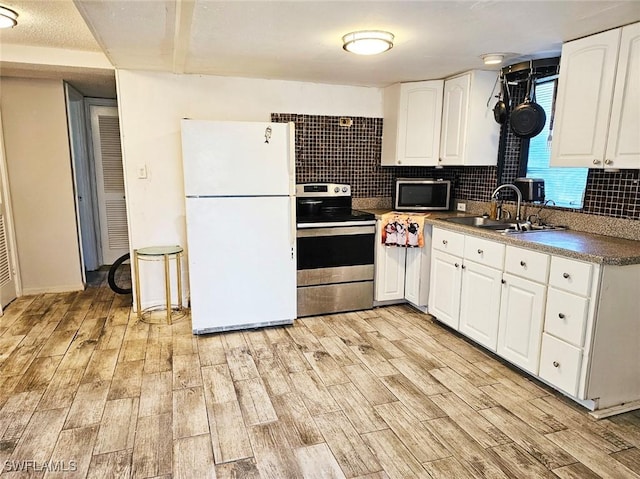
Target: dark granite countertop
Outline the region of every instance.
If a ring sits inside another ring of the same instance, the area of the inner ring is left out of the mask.
[[[432,213],[425,218],[427,223],[450,230],[494,240],[503,243],[595,263],[623,266],[627,265],[640,264],[640,241],[619,238],[570,230],[558,230],[536,231],[512,234],[503,234],[471,226],[457,224],[445,221],[446,218],[454,216],[470,216],[453,212],[441,213]],[[366,210],[375,214],[378,220],[382,215],[391,211],[387,209]]]

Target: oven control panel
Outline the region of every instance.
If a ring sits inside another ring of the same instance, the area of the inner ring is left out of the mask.
[[[339,196],[351,196],[351,192],[350,185],[344,184],[322,183],[305,183],[296,185],[296,196],[301,197],[316,197],[320,196],[324,197]]]

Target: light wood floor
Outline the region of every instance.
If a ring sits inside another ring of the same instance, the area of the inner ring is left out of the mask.
[[[130,297],[117,296],[103,286],[76,293],[21,297],[9,306],[0,320],[0,463],[3,477],[18,477],[10,470],[22,467],[28,470],[19,477],[112,478],[128,477],[199,478],[410,478],[415,477],[456,478],[640,478],[640,412],[631,413],[596,422],[581,409],[516,372],[423,315],[401,305],[371,311],[298,320],[293,327],[193,337],[188,320],[164,326],[141,324],[130,312]]]

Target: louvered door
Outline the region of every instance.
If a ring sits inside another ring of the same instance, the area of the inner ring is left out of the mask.
[[[100,226],[102,264],[112,264],[116,259],[129,251],[129,246],[123,170],[118,112],[116,107],[91,106],[91,134],[93,146]]]
[[[11,215],[7,213],[5,200],[8,198],[4,189],[8,187],[6,173],[4,153],[4,145],[2,131],[1,114],[0,117],[0,311],[12,301],[16,298],[16,293],[17,289],[16,282],[16,275],[11,262],[9,233],[8,229],[12,224],[6,224]]]

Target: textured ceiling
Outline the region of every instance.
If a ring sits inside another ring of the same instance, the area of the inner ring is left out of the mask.
[[[92,51],[101,51],[100,47],[71,0],[0,0],[0,4],[19,13],[18,26],[12,29],[0,30],[0,43],[5,44],[16,44],[32,46],[64,48],[68,49]]]
[[[1,5],[18,12],[18,27],[0,30],[0,50],[4,44],[97,52],[101,52],[101,48],[94,38],[86,24],[71,0],[0,0]],[[3,61],[0,65],[0,75],[7,77],[14,77],[61,80],[67,81],[86,96],[95,97],[116,98],[115,76],[113,71],[74,67],[7,62]]]
[[[116,68],[291,80],[352,85],[383,86],[396,82],[446,77],[472,68],[485,68],[480,58],[482,53],[503,52],[509,53],[505,65],[532,58],[541,58],[558,55],[563,42],[640,20],[639,0],[615,1],[494,1],[311,1],[128,0],[0,0],[1,4],[19,12],[19,26],[0,32],[0,44],[24,45],[104,52]],[[358,57],[341,50],[341,36],[347,32],[364,28],[386,29],[397,35],[392,51],[373,57]],[[2,63],[0,74],[13,76],[17,71],[37,71],[37,67],[22,67]],[[111,76],[110,87],[115,96],[115,82]],[[104,83],[104,76],[97,76],[96,85]],[[89,80],[94,72],[88,71],[85,80]]]
[[[119,68],[152,70],[375,86],[383,86],[396,82],[444,77],[465,70],[484,67],[479,56],[488,52],[511,52],[510,61],[558,55],[563,42],[640,19],[640,1],[630,1],[357,1],[223,1],[201,0],[110,1],[74,0],[97,40],[114,65]],[[342,50],[341,37],[344,33],[365,28],[389,30],[396,35],[395,47],[389,52],[373,57],[358,57]]]

